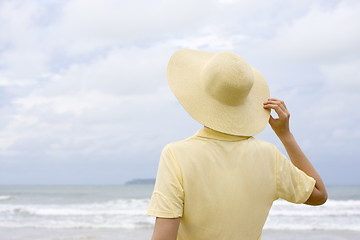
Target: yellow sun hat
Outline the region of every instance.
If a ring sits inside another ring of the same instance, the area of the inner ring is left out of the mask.
[[[260,72],[251,66],[241,57],[234,53],[228,52],[213,53],[197,50],[183,49],[175,52],[172,56],[168,64],[167,71],[167,77],[170,88],[184,108],[196,121],[214,130],[232,135],[253,136],[264,130],[268,122],[270,115],[270,111],[263,108],[263,104],[270,96],[269,89],[265,79]]]

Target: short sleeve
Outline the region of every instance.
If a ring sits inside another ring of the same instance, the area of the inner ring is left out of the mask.
[[[315,180],[311,177],[306,174],[295,166],[276,148],[276,180],[277,196],[283,199],[293,203],[303,203],[307,201],[311,194],[314,188],[315,184]]]
[[[161,156],[159,164],[158,171],[154,191],[151,198],[150,203],[147,214],[153,216],[167,218],[173,218],[182,217],[183,212],[184,194],[182,180],[182,175],[181,170],[178,163],[175,158],[168,144],[163,150]]]

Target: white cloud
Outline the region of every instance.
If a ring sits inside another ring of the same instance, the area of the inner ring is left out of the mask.
[[[105,92],[111,94],[120,94],[124,95],[139,92],[146,92],[156,90],[160,83],[165,83],[165,74],[166,64],[168,56],[164,53],[169,52],[166,47],[162,48],[158,47],[154,48],[140,49],[142,48],[118,49],[113,49],[105,55],[93,59],[93,61],[87,64],[75,64],[71,66],[62,73],[62,78],[59,82],[63,81],[69,88],[85,90],[96,90]]]
[[[326,77],[326,80],[330,88],[335,91],[347,92],[349,95],[354,94],[358,96],[360,89],[360,71],[359,73],[360,65],[360,56],[357,60],[351,61],[347,61],[336,64],[328,64],[320,65],[320,69]]]
[[[81,115],[86,109],[97,108],[110,102],[115,100],[114,97],[108,96],[104,96],[96,92],[80,92],[77,94],[49,97],[41,96],[37,97],[33,96],[15,99],[15,104],[21,106],[19,107],[25,110],[30,110],[36,108],[48,108],[49,111],[52,111],[56,114],[71,113],[77,115]]]
[[[60,155],[71,156],[75,155],[90,156],[94,160],[108,155],[117,156],[125,156],[120,162],[126,161],[126,154],[138,154],[139,147],[144,151],[151,151],[162,147],[161,139],[159,143],[159,136],[164,136],[165,132],[160,134],[155,134],[156,130],[159,130],[168,123],[161,124],[160,116],[165,115],[178,120],[175,115],[172,115],[171,106],[175,102],[173,97],[167,89],[160,88],[156,91],[148,94],[141,93],[124,96],[109,95],[99,92],[87,91],[76,94],[51,96],[29,96],[16,99],[13,105],[14,113],[2,127],[0,131],[0,147],[1,153],[6,155],[13,154],[20,156],[25,155],[31,156],[35,154],[43,156],[45,161],[51,161],[52,156]],[[79,161],[75,159],[62,159],[66,161]],[[17,160],[22,161],[21,157]]]
[[[250,40],[248,36],[244,35],[232,35],[224,36],[219,33],[212,32],[206,33],[206,32],[198,36],[188,37],[186,38],[174,39],[171,43],[179,48],[202,49],[210,49],[217,52],[220,51],[230,51],[239,48],[238,46],[245,43],[247,45]]]
[[[0,76],[0,85],[1,87],[18,86],[23,87],[35,84],[37,82],[32,79],[17,79],[1,78]]]
[[[355,29],[360,29],[360,15],[358,14],[360,10],[360,3],[355,1],[342,1],[335,6],[325,7],[319,4],[313,5],[307,15],[290,22],[278,30],[277,36],[271,44],[278,52],[280,59],[285,57],[290,60],[297,62],[318,63],[318,62],[327,63],[331,63],[346,60],[351,60],[359,56],[360,52],[359,42],[360,36],[360,32]]]
[[[102,1],[75,0],[67,2],[62,11],[62,16],[54,27],[51,32],[53,38],[57,40],[58,44],[67,44],[66,50],[70,54],[78,54],[103,48],[107,46],[122,45],[131,45],[140,41],[145,45],[178,32],[196,31],[209,17],[206,10],[213,7],[213,3],[209,1],[206,5],[204,1],[160,1],[156,2],[146,1],[114,1],[116,0]],[[197,10],[202,4],[204,11]]]

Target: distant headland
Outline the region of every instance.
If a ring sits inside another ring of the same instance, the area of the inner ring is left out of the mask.
[[[128,181],[125,183],[126,185],[137,184],[155,184],[155,178],[150,178],[152,179],[135,179]]]

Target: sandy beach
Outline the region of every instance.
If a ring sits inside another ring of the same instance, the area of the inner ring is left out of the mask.
[[[131,230],[127,229],[126,230],[114,229],[105,230],[97,229],[68,229],[70,230],[62,229],[63,230],[55,229],[20,229],[0,229],[1,240],[80,240],[149,240],[151,237],[152,229],[135,229]],[[345,231],[341,230],[337,231],[324,231],[320,230],[306,231],[263,230],[262,240],[341,240],[356,240],[360,239],[360,232],[356,231]]]
[[[263,233],[262,240],[318,240],[355,240],[360,239],[360,232],[356,231],[351,231],[339,230],[335,231],[325,230],[327,231],[321,230],[304,231],[294,230],[288,230],[290,231],[282,230],[279,231],[275,230],[264,230]]]

